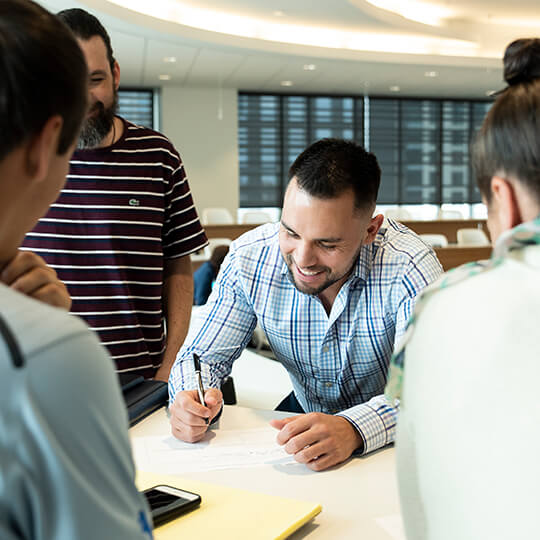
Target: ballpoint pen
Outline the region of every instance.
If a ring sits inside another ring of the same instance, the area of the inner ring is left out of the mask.
[[[197,387],[198,392],[199,400],[202,405],[206,407],[206,404],[204,398],[204,389],[202,381],[200,362],[200,360],[197,354],[193,353],[193,360],[195,372],[197,379],[198,389]],[[205,423],[208,424],[208,418],[205,418]]]

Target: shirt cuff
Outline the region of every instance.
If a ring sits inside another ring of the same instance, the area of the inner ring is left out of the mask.
[[[389,401],[383,395],[372,398],[369,402],[351,408],[337,414],[343,417],[353,424],[363,439],[364,446],[361,456],[394,442],[396,429],[397,409],[391,406]]]

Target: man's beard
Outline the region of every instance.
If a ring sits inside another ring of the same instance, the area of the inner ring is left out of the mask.
[[[288,271],[291,281],[297,290],[305,294],[316,296],[335,283],[350,273],[355,262],[356,262],[357,256],[353,259],[353,263],[347,272],[342,275],[337,275],[332,273],[330,268],[326,267],[318,268],[318,271],[322,271],[326,273],[326,278],[324,282],[317,287],[311,287],[298,283],[293,272],[292,267],[296,265],[290,253],[285,256],[285,261],[287,265]]]
[[[98,101],[93,105],[90,111],[93,115],[87,118],[84,122],[80,132],[77,147],[79,149],[91,149],[99,146],[112,128],[118,104],[118,92],[114,89],[113,101],[110,107],[106,108],[102,102]]]

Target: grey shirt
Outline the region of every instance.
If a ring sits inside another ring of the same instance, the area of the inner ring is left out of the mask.
[[[129,443],[127,416],[111,361],[97,339],[79,319],[61,310],[47,306],[0,285],[0,314],[16,338],[24,359],[23,367],[15,367],[5,340],[0,338],[0,539],[5,540],[19,539],[53,540],[95,539],[134,540],[152,538],[150,519],[145,501],[134,485],[135,472]]]

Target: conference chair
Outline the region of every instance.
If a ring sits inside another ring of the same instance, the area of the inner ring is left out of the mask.
[[[241,222],[244,224],[261,224],[268,223],[272,221],[271,216],[267,212],[261,211],[248,211],[250,212],[245,212],[242,216]]]
[[[387,209],[385,213],[385,217],[388,218],[399,221],[406,220],[412,220],[413,218],[411,213],[407,210],[403,208],[395,208],[391,209]]]
[[[420,234],[419,237],[428,245],[433,248],[440,248],[448,246],[448,241],[445,235],[441,234]]]
[[[233,224],[234,222],[233,218],[231,214],[228,209],[224,208],[217,208],[206,208],[202,210],[201,220],[203,225],[218,225]]]
[[[485,232],[481,229],[475,228],[463,228],[457,230],[457,244],[460,246],[486,246],[490,245],[490,241],[488,237]]]
[[[440,209],[437,215],[437,219],[442,220],[459,220],[464,219],[462,213],[456,210],[444,210]]]

